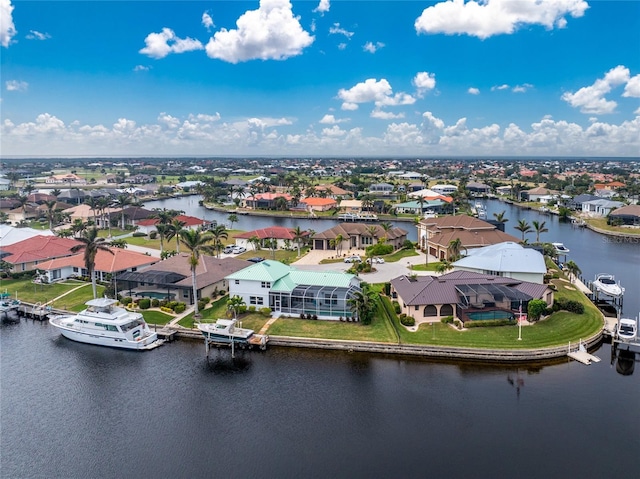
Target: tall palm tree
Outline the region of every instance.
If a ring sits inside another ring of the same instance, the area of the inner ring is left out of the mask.
[[[342,234],[337,234],[334,240],[334,244],[336,249],[336,253],[338,257],[341,254],[343,245],[344,238]]]
[[[97,224],[96,220],[97,218],[97,212],[100,210],[98,202],[96,198],[89,196],[83,201],[89,206],[93,213],[93,218],[94,224]]]
[[[79,236],[87,229],[87,225],[80,219],[76,218],[72,224],[71,227],[71,231],[75,237]]]
[[[45,202],[46,210],[46,216],[49,222],[49,229],[53,231],[53,223],[55,219],[56,215],[56,208],[57,201],[55,200],[50,200],[52,201],[47,201]]]
[[[569,261],[564,265],[566,269],[569,272],[570,276],[570,280],[572,284],[574,280],[577,276],[577,275],[581,273],[581,270],[575,262],[571,260],[572,261]]]
[[[180,254],[180,249],[179,232],[183,229],[186,224],[186,222],[181,221],[177,219],[173,219],[173,221],[168,225],[167,239],[170,240],[175,237],[176,239],[176,252]]]
[[[97,199],[97,206],[100,212],[101,210],[101,215],[103,222],[103,224],[106,223],[109,231],[109,236],[111,236],[111,222],[109,214],[107,211],[111,205],[111,201],[109,197],[101,197]]]
[[[121,229],[125,230],[125,215],[124,211],[126,207],[132,204],[132,198],[128,193],[124,193],[117,196],[114,201],[114,205],[121,209]]]
[[[164,240],[168,238],[168,237],[171,233],[171,229],[170,225],[161,223],[160,223],[156,225],[156,229],[158,236],[160,240],[161,251],[161,255],[164,251]]]
[[[449,254],[449,261],[455,261],[459,259],[461,255],[461,250],[465,249],[462,242],[459,237],[455,239],[450,241],[448,246]]]
[[[171,209],[164,208],[160,209],[161,208],[155,208],[153,214],[150,218],[158,219],[160,224],[170,224],[173,220],[175,218],[183,212]]]
[[[210,230],[211,236],[213,240],[213,247],[217,253],[217,257],[221,256],[220,255],[220,251],[224,248],[223,247],[222,239],[228,239],[228,233],[224,225],[217,225]]]
[[[89,273],[92,283],[92,290],[94,300],[97,296],[97,292],[95,272],[95,259],[98,251],[105,251],[111,254],[114,254],[109,248],[110,243],[103,237],[99,237],[97,228],[94,226],[93,228],[84,231],[82,235],[76,239],[82,243],[72,247],[71,252],[76,253],[80,251],[84,251],[84,257],[85,267]]]
[[[260,240],[258,236],[254,235],[248,239],[248,243],[252,245],[254,250],[255,251],[257,251],[259,249],[260,245]]]
[[[292,230],[293,238],[293,239],[297,246],[298,255],[296,256],[300,257],[301,255],[301,243],[303,240],[307,232],[303,230],[298,226],[297,226]]]
[[[230,224],[230,229],[234,229],[233,228],[234,223],[238,222],[238,216],[235,214],[230,214],[227,218]]]
[[[210,244],[213,239],[212,233],[206,232],[202,232],[197,230],[183,229],[179,234],[179,238],[182,244],[189,252],[189,256],[188,260],[191,270],[192,278],[194,310],[194,317],[199,318],[197,291],[196,269],[200,261],[200,257],[204,254],[212,255],[214,252],[213,248]]]
[[[540,222],[536,221],[532,221],[533,227],[536,234],[536,243],[540,243],[540,234],[543,233],[550,231],[545,226],[546,222],[544,221]]]
[[[531,225],[525,220],[519,220],[517,225],[514,228],[522,233],[522,242],[526,241],[525,240],[525,234],[531,232]]]

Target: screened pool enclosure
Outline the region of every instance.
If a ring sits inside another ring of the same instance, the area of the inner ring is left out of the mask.
[[[352,285],[348,287],[344,287],[313,285],[299,285],[288,291],[280,291],[272,289],[269,293],[269,305],[272,310],[291,315],[309,314],[324,318],[344,318],[353,316],[349,302],[355,293],[362,291],[359,287]]]

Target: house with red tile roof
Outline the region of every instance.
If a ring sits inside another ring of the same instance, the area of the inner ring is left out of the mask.
[[[82,243],[72,239],[50,236],[39,235],[10,245],[0,247],[0,258],[13,266],[12,270],[16,272],[30,271],[38,268],[38,265],[46,261],[53,259],[72,255],[71,248]]]
[[[140,269],[157,263],[160,259],[136,252],[118,248],[110,248],[111,254],[103,250],[99,250],[96,255],[95,264],[96,277],[98,281],[105,281],[108,279],[106,275],[118,274],[123,272],[132,271],[134,272]],[[45,273],[49,282],[52,282],[66,279],[70,277],[85,276],[89,274],[85,267],[84,256],[83,252],[75,255],[53,259],[40,264],[37,269]]]
[[[184,228],[195,230],[199,228],[205,229],[211,222],[196,217],[185,215],[179,215],[174,219],[184,223]],[[153,231],[157,231],[156,226],[159,222],[159,219],[155,218],[148,218],[137,222],[138,231],[148,234]]]
[[[305,206],[306,211],[327,211],[333,208],[337,208],[337,200],[330,198],[308,197],[301,200],[300,204]]]

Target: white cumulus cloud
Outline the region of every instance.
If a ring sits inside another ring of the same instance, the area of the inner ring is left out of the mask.
[[[211,16],[208,12],[204,12],[202,15],[201,22],[204,27],[208,30],[209,30],[214,27],[215,27],[215,25]]]
[[[436,85],[435,74],[427,72],[420,72],[415,75],[412,81],[417,90],[417,95],[422,98],[426,92],[434,89]]]
[[[312,11],[317,12],[324,14],[330,10],[330,0],[320,0],[320,1],[317,7]]]
[[[189,38],[182,39],[176,36],[173,30],[164,27],[160,33],[150,33],[145,39],[146,47],[139,50],[139,53],[146,55],[153,58],[160,59],[165,57],[171,53],[183,53],[188,51],[201,50],[204,48],[200,41]]]
[[[640,74],[629,79],[626,85],[625,84],[625,89],[622,95],[624,97],[633,97],[637,98],[640,97]]]
[[[142,71],[147,71],[151,68],[148,66],[142,65],[138,64],[140,65],[136,65],[133,69],[133,71],[137,72]]]
[[[293,15],[291,3],[287,0],[261,0],[258,10],[250,10],[241,15],[236,22],[237,29],[228,30],[224,28],[214,34],[206,46],[207,55],[211,58],[219,59],[231,63],[235,63],[257,59],[266,60],[283,60],[290,57],[300,55],[305,48],[313,43],[314,38],[301,27],[299,17]]]
[[[620,65],[606,72],[605,77],[595,81],[593,85],[580,88],[579,90],[574,93],[568,92],[564,93],[561,98],[575,108],[580,108],[581,113],[596,114],[604,114],[613,113],[618,103],[612,100],[607,100],[603,97],[612,90],[613,87],[624,84],[630,81],[630,74],[629,69]]]
[[[324,124],[337,124],[347,122],[350,120],[348,118],[342,119],[336,119],[334,115],[330,114],[325,114],[321,120],[320,119],[319,123]]]
[[[549,29],[555,28],[564,28],[567,23],[565,16],[569,15],[575,18],[581,17],[589,6],[585,0],[485,0],[481,1],[449,0],[427,7],[416,20],[414,24],[417,33],[424,33],[465,34],[483,39],[500,34],[510,34],[515,32],[519,26],[535,24],[541,25]]]
[[[13,20],[12,13],[14,8],[11,3],[11,0],[0,0],[0,44],[4,47],[8,47],[13,37],[17,32]]]
[[[354,34],[354,32],[349,31],[344,28],[340,26],[340,23],[334,23],[332,27],[330,27],[329,32],[331,34],[338,34],[343,35],[348,38],[350,39]]]
[[[370,117],[372,118],[385,120],[394,119],[400,119],[405,117],[404,113],[394,113],[386,111],[381,110],[376,108],[370,113]]]
[[[470,87],[467,91],[469,94],[474,95],[478,95],[480,94],[480,90],[479,89],[474,87]]]
[[[375,79],[368,79],[363,82],[357,84],[349,89],[340,89],[338,93],[338,98],[343,100],[342,110],[356,110],[359,104],[363,103],[374,102],[377,109],[383,106],[392,106],[407,105],[415,103],[415,98],[408,94],[401,92],[394,94],[391,86],[386,79],[377,80]]]
[[[385,46],[385,44],[381,42],[376,42],[375,44],[372,42],[366,42],[364,46],[363,45],[363,50],[373,54],[374,53]]]
[[[14,80],[10,80],[5,82],[5,86],[7,91],[15,91],[22,92],[27,91],[28,87],[28,83],[24,81]]]
[[[30,33],[25,36],[27,39],[32,40],[46,40],[51,38],[51,35],[47,33],[43,33],[38,31],[32,30],[30,30]]]

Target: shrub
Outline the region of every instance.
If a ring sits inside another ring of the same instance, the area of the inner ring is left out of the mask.
[[[198,308],[200,311],[205,309],[208,303],[202,300],[199,300],[198,303]]]
[[[314,314],[313,316],[312,314],[312,320],[318,320],[318,316]]]
[[[153,231],[149,233],[149,238],[153,240],[155,240],[156,239],[158,235],[157,231]],[[135,234],[134,235],[135,237]]]
[[[183,313],[184,312],[186,308],[186,304],[184,303],[178,303],[173,309],[173,311],[177,314]]]
[[[145,233],[141,232],[134,232],[132,235],[132,237],[143,237],[148,236]]]
[[[400,314],[401,312],[401,307],[398,301],[393,301],[392,305],[393,303],[394,310],[396,314]]]
[[[402,248],[407,249],[415,249],[415,246],[413,242],[409,240],[405,240],[405,241],[402,246]]]
[[[564,310],[576,314],[584,314],[584,306],[582,303],[572,300],[555,299],[552,309],[554,311]]]
[[[454,322],[455,326],[459,329],[462,329],[463,323],[459,320],[455,319],[457,320],[454,320]]]
[[[172,309],[165,306],[161,306],[160,309],[162,311],[171,314],[175,313],[174,312]]]
[[[243,314],[247,312],[247,305],[243,304],[239,306],[238,311],[239,314]]]
[[[127,296],[128,297],[124,297],[120,300],[121,304],[126,305],[130,304],[132,302],[132,298]]]
[[[535,321],[539,320],[541,316],[547,308],[546,301],[538,299],[533,300],[529,301],[527,310],[529,319]]]
[[[393,253],[394,249],[393,245],[384,243],[377,243],[377,244],[370,246],[366,248],[367,256],[380,256],[389,254]]]
[[[299,318],[301,319],[305,319],[305,315],[304,313],[300,313]]]
[[[159,304],[161,308],[162,307],[168,307],[169,300],[165,299],[161,299]]]
[[[151,301],[151,306],[155,308],[157,308],[160,304],[160,300],[156,298],[153,298]]]
[[[252,305],[251,304],[248,308],[248,312],[250,313],[254,313],[256,310],[256,306]]]
[[[445,324],[449,324],[453,323],[454,319],[454,317],[450,315],[451,316],[446,316],[442,318],[441,317],[441,322]]]
[[[270,317],[271,315],[271,309],[268,307],[264,307],[260,309],[260,314],[265,317]]]
[[[206,296],[204,298],[203,296],[200,300],[205,302],[207,305],[211,300],[212,299]]]
[[[509,325],[513,325],[515,321],[507,319],[497,319],[495,320],[487,320],[467,321],[463,324],[466,328],[489,327],[504,326]]]
[[[151,300],[148,298],[143,298],[139,300],[138,304],[140,309],[145,309],[143,310],[149,309],[149,308],[151,305]]]
[[[391,289],[391,285],[389,282],[385,282],[384,285],[384,294],[388,296],[390,295]]]
[[[339,321],[342,322],[344,321],[344,318],[341,316],[339,316]]]
[[[415,324],[415,319],[411,316],[403,315],[405,316],[401,316],[400,321],[402,325],[407,326],[414,326]]]

